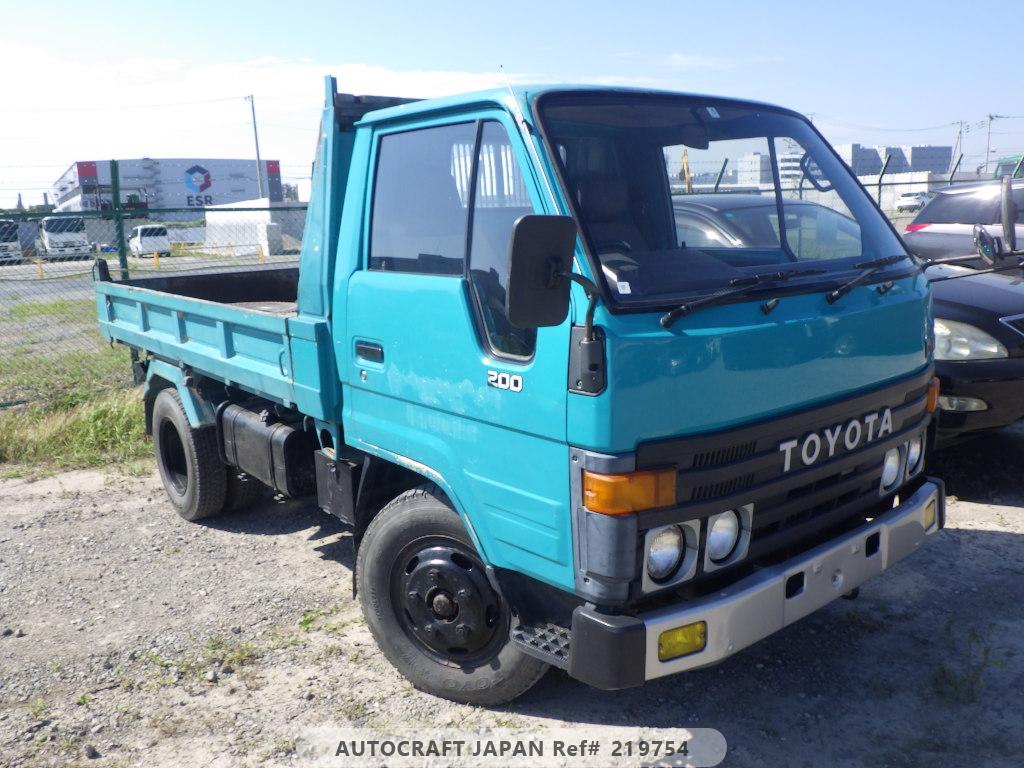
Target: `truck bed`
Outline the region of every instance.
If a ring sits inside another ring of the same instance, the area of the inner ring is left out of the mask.
[[[133,346],[176,365],[186,366],[208,377],[291,406],[301,405],[307,414],[318,416],[324,411],[324,377],[330,378],[326,320],[301,318],[297,310],[298,267],[277,267],[271,268],[169,274],[118,281],[96,281],[97,308],[101,333],[105,338]],[[293,359],[297,355],[304,361],[297,381]]]

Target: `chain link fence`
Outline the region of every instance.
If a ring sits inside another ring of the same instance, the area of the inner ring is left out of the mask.
[[[233,268],[255,269],[298,261],[306,213],[306,204],[285,203],[151,209],[133,199],[121,201],[119,194],[96,210],[60,211],[48,210],[0,211],[0,409],[31,403],[46,405],[82,401],[105,388],[120,387],[130,384],[129,350],[104,344],[98,334],[91,271],[93,259],[105,259],[115,280],[169,271],[222,270]],[[924,192],[920,205],[936,192],[951,185],[978,180],[930,173],[861,177],[861,181],[901,232],[918,209],[900,196],[905,193]],[[784,197],[832,205],[831,193],[817,191],[809,184],[783,184]],[[710,192],[721,184],[724,168],[718,160],[691,188],[693,192]],[[671,179],[676,197],[687,194],[682,180]],[[116,163],[112,163],[111,179],[116,176]],[[694,176],[701,169],[694,163]]]
[[[0,212],[0,409],[29,404],[48,406],[86,401],[104,389],[127,386],[132,378],[128,349],[108,346],[98,334],[92,279],[93,260],[105,259],[115,280],[165,272],[262,268],[298,262],[306,212],[304,203],[261,204],[216,207],[147,209],[143,206],[114,204],[103,210],[60,211],[42,210]]]

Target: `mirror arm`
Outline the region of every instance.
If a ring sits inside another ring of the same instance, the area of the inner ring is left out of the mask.
[[[921,268],[924,269],[936,265],[951,264],[955,264],[967,261],[975,261],[979,258],[977,254],[970,255],[929,259],[921,260]]]
[[[971,271],[963,274],[951,275],[929,279],[929,283],[948,281],[976,275],[999,273],[1016,270],[1020,270],[1024,271],[1024,256],[1018,256],[1018,261],[1016,264]],[[935,263],[944,263],[940,261]]]
[[[593,319],[599,295],[599,290],[596,284],[588,278],[573,272],[562,272],[556,276],[576,283],[582,287],[586,294],[589,301],[585,319],[585,337],[587,341],[593,341]]]

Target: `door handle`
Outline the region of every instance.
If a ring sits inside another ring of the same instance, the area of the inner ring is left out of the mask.
[[[355,349],[357,357],[370,362],[382,363],[384,359],[384,353],[382,345],[378,343],[361,340],[357,340],[355,344]]]

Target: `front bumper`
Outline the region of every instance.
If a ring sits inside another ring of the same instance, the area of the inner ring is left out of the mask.
[[[767,567],[723,589],[699,599],[632,617],[603,615],[585,607],[577,608],[573,616],[569,671],[575,678],[600,688],[624,688],[675,673],[713,665],[806,616],[852,590],[914,552],[926,539],[945,525],[944,487],[941,481],[929,478],[903,503],[857,529],[778,565]],[[702,651],[666,661],[658,659],[658,640],[664,631],[702,621],[707,623],[706,644]],[[924,524],[926,508],[934,502],[936,522],[927,531]]]
[[[936,373],[940,379],[940,390],[942,395],[967,397],[983,400],[988,406],[987,410],[962,412],[940,411],[938,419],[938,438],[940,443],[948,441],[965,433],[997,429],[1010,425],[1024,417],[1024,358],[1007,358],[994,360],[951,362],[937,362]]]

